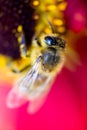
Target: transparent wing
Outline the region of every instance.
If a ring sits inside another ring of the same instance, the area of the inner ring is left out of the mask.
[[[65,67],[72,71],[74,71],[75,70],[77,66],[81,65],[81,61],[78,53],[74,50],[68,46],[67,45],[66,52],[65,50],[64,54],[66,58],[65,63]]]
[[[43,85],[39,86],[39,88],[37,92],[36,89],[34,94],[33,92],[33,97],[35,97],[31,99],[27,110],[29,112],[27,113],[33,114],[39,110],[41,108],[45,101],[52,86],[53,80],[53,79],[54,78],[50,77],[48,78],[44,81]]]
[[[36,99],[30,101],[29,105],[28,106],[27,111],[29,114],[33,114],[36,113],[39,109],[40,111],[40,109],[43,105],[44,104],[47,97],[48,96],[44,93],[43,95],[39,95]]]
[[[9,93],[7,97],[7,101],[5,102],[7,102],[7,106],[10,108],[15,108],[20,106],[26,102],[28,100],[29,100],[28,96],[30,92],[32,87],[33,87],[38,76],[40,63],[41,63],[41,56],[39,56],[36,61],[35,63],[28,73],[21,79],[17,82]]]

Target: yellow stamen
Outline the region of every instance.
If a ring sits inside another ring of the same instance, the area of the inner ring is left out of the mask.
[[[54,25],[60,26],[63,25],[63,21],[60,19],[54,19]]]
[[[19,33],[22,32],[23,28],[22,25],[19,25],[17,29],[17,30]]]
[[[39,5],[39,1],[38,0],[34,0],[33,2],[33,6],[38,6]]]

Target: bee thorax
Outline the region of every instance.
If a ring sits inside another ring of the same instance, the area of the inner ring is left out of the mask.
[[[59,63],[60,59],[60,57],[58,53],[58,50],[52,47],[50,47],[48,48],[42,52],[43,57],[42,64],[42,69],[44,69],[46,71],[52,71],[57,64]]]

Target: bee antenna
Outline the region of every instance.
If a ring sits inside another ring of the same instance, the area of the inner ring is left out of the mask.
[[[53,34],[54,32],[55,34],[55,32],[54,28],[50,22],[49,20],[48,23],[49,24]]]
[[[52,31],[52,33],[55,33],[54,27],[53,27],[46,14],[45,13],[45,17]]]

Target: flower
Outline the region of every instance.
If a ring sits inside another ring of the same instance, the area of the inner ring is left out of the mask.
[[[33,18],[34,13],[35,9],[32,8],[30,4],[32,0],[22,0],[16,1],[18,0],[13,1],[9,0],[5,1],[6,0],[2,0],[1,2],[0,0],[0,53],[11,57],[14,59],[18,59],[20,57],[19,44],[18,40],[20,35],[21,35],[22,31],[21,29],[19,29],[21,25],[23,27],[23,32],[26,38],[26,45],[29,46],[29,45],[31,41],[32,36],[33,36],[35,24],[36,22]],[[28,41],[30,42],[27,43],[27,41]],[[5,44],[2,44],[3,43]]]
[[[79,33],[80,32],[86,27],[87,27],[87,19],[86,21],[87,17],[87,10],[86,9],[87,5],[87,1],[85,0],[78,0],[70,1],[72,0],[67,0],[68,4],[67,9],[66,7],[65,15],[67,27],[75,32]]]
[[[82,130],[86,130],[87,128],[87,79],[86,81],[87,75],[87,31],[83,29],[87,26],[86,25],[85,17],[83,18],[83,14],[86,14],[86,11],[82,11],[82,10],[86,9],[81,6],[80,5],[80,10],[77,5],[76,7],[75,6],[76,2],[74,0],[72,6],[76,8],[74,8],[73,7],[71,11],[70,4],[72,1],[68,0],[69,4],[67,9],[69,11],[66,14],[68,28],[72,31],[77,32],[81,32],[80,36],[76,35],[75,33],[75,37],[71,37],[76,40],[72,41],[75,46],[75,48],[80,56],[81,60],[81,65],[76,67],[76,70],[72,72],[65,68],[63,68],[62,72],[58,75],[54,84],[53,85],[51,92],[50,92],[46,101],[42,108],[35,114],[33,115],[29,115],[26,111],[27,103],[19,108],[13,110],[8,108],[7,109],[6,102],[5,102],[10,88],[13,85],[6,81],[2,83],[0,81],[0,129],[3,130],[29,130],[27,129],[34,130]],[[86,0],[80,1],[82,0],[75,0],[81,5],[81,3],[86,2]],[[80,20],[79,22],[77,18],[79,12]],[[74,9],[76,9],[74,12],[75,15],[70,15],[73,14]]]

